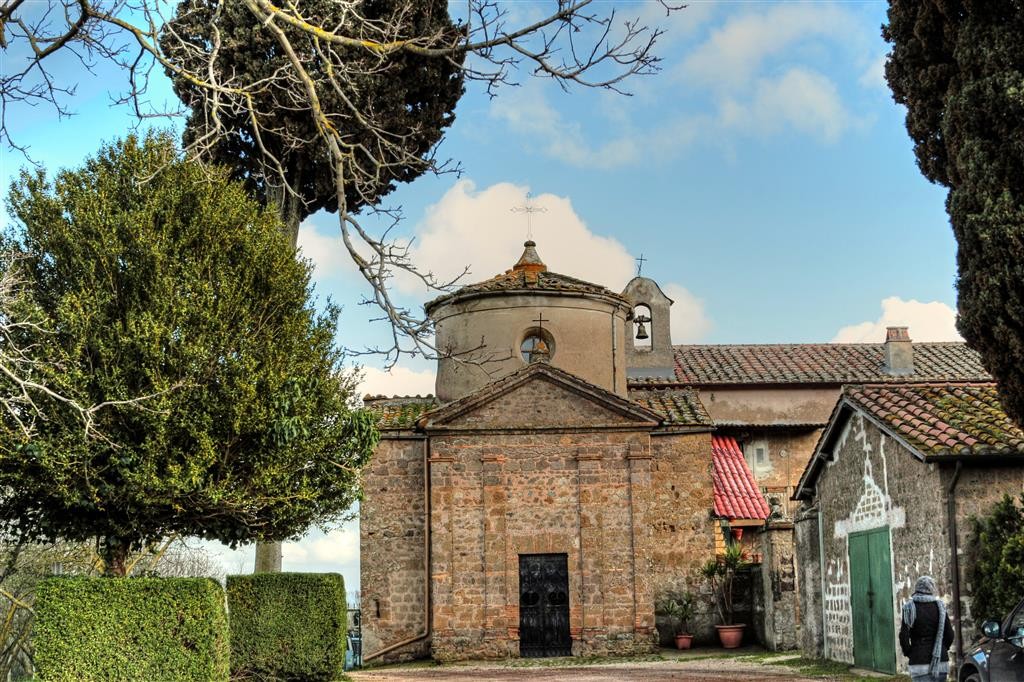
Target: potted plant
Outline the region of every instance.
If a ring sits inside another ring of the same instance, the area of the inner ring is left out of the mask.
[[[734,624],[734,594],[733,590],[737,571],[749,564],[742,546],[738,542],[728,545],[725,553],[709,560],[701,569],[700,573],[708,583],[714,596],[715,604],[721,624],[716,626],[723,648],[738,648],[742,641],[745,624]]]
[[[683,592],[673,597],[668,597],[659,601],[656,613],[669,619],[674,625],[673,631],[676,645],[678,649],[689,649],[692,644],[693,635],[689,631],[689,621],[693,613],[693,596],[688,592]]]

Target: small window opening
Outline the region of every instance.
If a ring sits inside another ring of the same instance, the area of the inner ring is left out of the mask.
[[[374,606],[375,617],[379,619],[381,616],[380,602],[378,598],[373,600]]]
[[[538,328],[528,329],[520,346],[522,360],[528,364],[536,362],[548,362],[553,357],[555,350],[555,346],[554,339],[546,329]]]
[[[652,331],[652,321],[651,310],[649,306],[642,304],[635,307],[633,313],[633,335],[634,347],[639,350],[650,350],[652,346],[651,337]]]

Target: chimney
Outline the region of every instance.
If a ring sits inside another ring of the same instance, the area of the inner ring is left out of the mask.
[[[885,372],[890,375],[897,376],[909,375],[914,373],[914,363],[912,343],[908,331],[908,327],[888,327],[886,331],[885,354]]]

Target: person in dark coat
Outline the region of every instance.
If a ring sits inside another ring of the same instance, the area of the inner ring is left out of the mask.
[[[948,651],[954,639],[953,631],[943,600],[937,596],[936,582],[929,576],[921,576],[916,582],[914,595],[903,606],[899,640],[903,654],[908,658],[909,670],[913,682],[946,682],[949,670],[949,660]]]

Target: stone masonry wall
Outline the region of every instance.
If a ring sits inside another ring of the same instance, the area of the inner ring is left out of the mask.
[[[749,435],[749,440],[763,442],[767,449],[768,461],[767,466],[758,468],[751,456],[748,460],[757,482],[770,501],[774,498],[780,502],[787,517],[792,518],[796,506],[791,500],[794,491],[820,437],[821,429],[800,432],[763,431],[760,435],[752,429]]]
[[[849,534],[884,527],[889,527],[893,588],[892,618],[898,623],[900,604],[910,596],[916,578],[923,573],[935,577],[941,595],[949,599],[948,547],[944,530],[944,495],[937,469],[918,460],[898,442],[885,435],[859,413],[855,413],[849,420],[835,448],[834,458],[819,475],[817,486],[817,502],[822,518],[824,561],[824,655],[831,659],[852,664],[854,658],[850,593]],[[898,643],[894,642],[898,670],[905,670],[905,660],[899,654]]]
[[[364,498],[360,507],[361,601],[364,656],[425,631],[425,522],[423,460],[423,438],[398,438],[384,436],[363,475]],[[425,657],[429,651],[429,640],[425,639],[385,655],[383,660],[389,661]]]
[[[689,625],[698,641],[710,641],[717,637],[714,630],[715,618],[713,599],[707,587],[696,574],[696,570],[714,555],[714,535],[717,524],[710,521],[714,502],[711,455],[711,437],[709,433],[653,435],[651,439],[652,455],[652,502],[651,525],[653,536],[651,557],[653,588],[655,599],[689,590],[694,596],[696,614]],[[669,644],[673,634],[669,623],[660,623],[659,634],[662,643]]]
[[[972,614],[970,607],[972,586],[967,577],[970,563],[969,544],[972,528],[971,518],[989,514],[992,506],[1006,494],[1017,499],[1024,490],[1024,467],[988,466],[964,466],[956,487],[956,509],[959,565],[961,580],[962,623],[961,629],[966,646],[978,636],[981,623],[988,618],[999,619],[1006,614]],[[947,490],[954,472],[954,465],[943,465],[941,473],[942,489]],[[943,519],[947,515],[944,508]]]
[[[820,537],[818,531],[818,509],[814,507],[802,507],[795,513],[794,524],[794,538],[796,561],[798,567],[797,576],[800,613],[800,621],[798,631],[798,647],[808,658],[823,658],[824,625],[822,621],[822,580],[820,562]]]
[[[775,651],[796,649],[797,645],[797,626],[799,611],[799,602],[796,581],[796,564],[793,522],[777,521],[771,523],[761,530],[760,537],[763,557],[760,574],[761,584],[754,587],[763,594],[764,621],[763,642],[767,649]]]
[[[519,656],[519,554],[562,553],[568,555],[570,624],[574,655],[650,651],[653,644],[654,620],[650,573],[650,447],[647,432],[610,431],[597,433],[491,434],[438,435],[432,441],[432,579],[434,619],[433,656],[441,660]],[[573,409],[570,400],[560,409]]]

